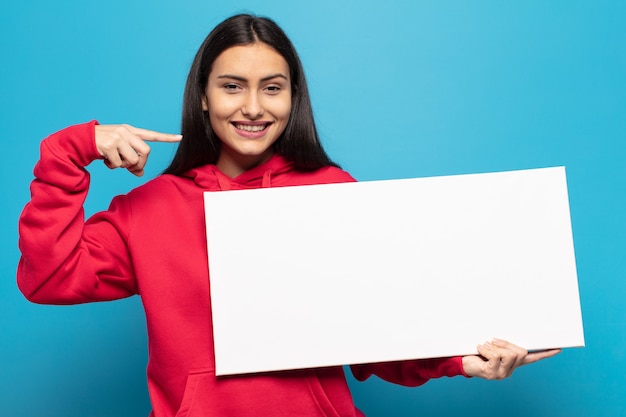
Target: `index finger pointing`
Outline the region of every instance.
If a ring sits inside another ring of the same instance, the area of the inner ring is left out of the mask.
[[[176,134],[164,133],[141,128],[133,127],[129,126],[129,130],[134,134],[141,138],[142,140],[154,142],[178,142],[182,139],[182,135]]]

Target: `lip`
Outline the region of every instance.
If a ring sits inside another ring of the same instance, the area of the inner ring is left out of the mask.
[[[236,133],[238,135],[245,138],[252,139],[258,139],[263,137],[268,132],[270,127],[273,123],[270,121],[232,121],[231,125]],[[237,128],[237,125],[254,126],[265,126],[265,128],[261,130],[257,131],[250,131],[244,130]]]

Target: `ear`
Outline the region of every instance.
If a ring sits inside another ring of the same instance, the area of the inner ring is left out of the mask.
[[[208,101],[206,95],[203,95],[202,100],[202,109],[203,111],[207,111],[209,110],[208,105]]]

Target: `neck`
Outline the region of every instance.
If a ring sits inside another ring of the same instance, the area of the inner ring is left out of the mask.
[[[273,150],[269,150],[261,155],[233,155],[229,152],[222,149],[221,151],[216,165],[219,170],[230,178],[234,178],[253,168],[266,162],[270,159],[273,154]]]

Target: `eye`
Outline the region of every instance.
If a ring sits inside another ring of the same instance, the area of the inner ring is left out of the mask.
[[[228,93],[233,93],[237,92],[241,89],[240,86],[234,83],[228,83],[223,85],[223,89]]]
[[[265,88],[265,89],[268,93],[273,95],[278,94],[281,90],[281,86],[277,85],[270,85]]]

